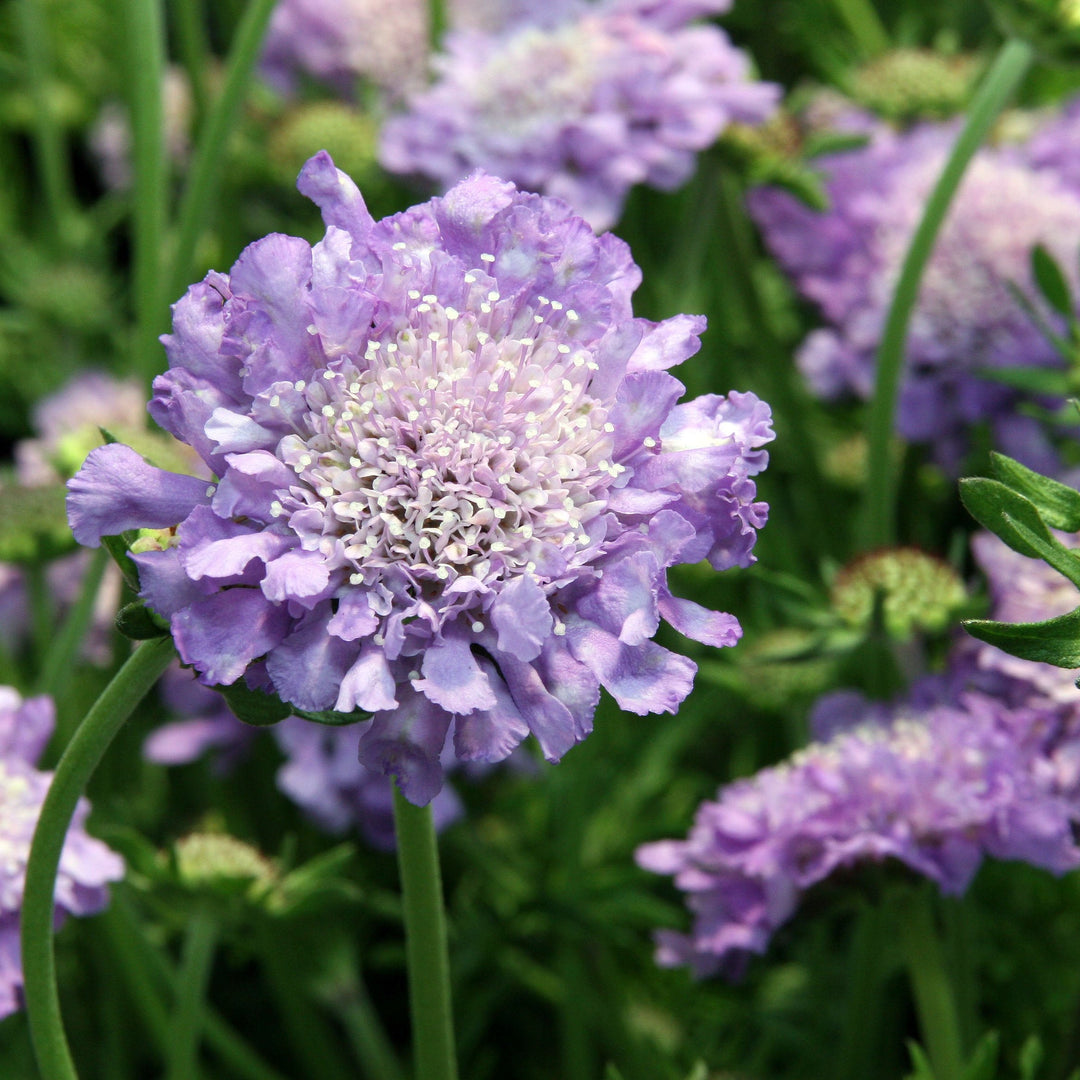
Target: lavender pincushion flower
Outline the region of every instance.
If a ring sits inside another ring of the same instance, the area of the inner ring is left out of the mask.
[[[347,98],[355,95],[358,81],[366,78],[385,91],[399,94],[407,87],[421,83],[428,54],[428,0],[396,0],[391,5],[382,0],[279,0],[271,19],[261,61],[262,72],[274,86],[291,93],[302,74],[328,85]]]
[[[1061,366],[1062,359],[1009,291],[1012,282],[1031,298],[1036,295],[1030,271],[1030,250],[1039,243],[1053,253],[1063,267],[1073,268],[1080,235],[1080,184],[1035,142],[983,148],[974,158],[953,203],[924,276],[907,343],[906,368],[897,415],[898,432],[906,438],[929,443],[938,461],[952,468],[967,447],[971,423],[990,421],[996,444],[1037,468],[1052,469],[1055,461],[1035,420],[1017,414],[1018,392],[981,375],[981,369],[1027,366]],[[922,124],[902,133],[878,123],[866,147],[820,159],[831,208],[820,214],[771,187],[752,192],[748,203],[767,244],[803,295],[819,305],[827,326],[809,334],[796,359],[815,392],[828,399],[849,393],[867,399],[873,390],[874,358],[900,265],[957,130],[954,124]]]
[[[565,199],[598,230],[616,222],[629,189],[639,182],[670,190],[685,182],[693,170],[695,153],[711,145],[730,122],[757,124],[772,114],[780,87],[751,80],[749,60],[717,26],[691,23],[703,15],[726,12],[730,0],[679,0],[660,5],[653,0],[604,0],[598,3],[564,3],[490,33],[465,29],[447,34],[443,53],[433,57],[436,82],[412,97],[405,112],[388,120],[381,135],[380,162],[390,171],[421,174],[448,186],[478,167],[514,181],[520,187]]]
[[[674,711],[691,688],[695,664],[651,641],[661,618],[692,638],[716,646],[733,645],[741,633],[736,618],[672,596],[665,581],[668,566],[707,559],[717,568],[747,564],[767,507],[756,501],[753,476],[765,467],[771,433],[769,408],[752,394],[710,395],[676,405],[684,387],[665,370],[697,352],[704,318],[681,315],[657,324],[633,316],[629,297],[641,278],[625,244],[609,234],[598,237],[560,201],[517,192],[510,184],[479,173],[440,198],[375,223],[354,184],[321,152],[304,167],[298,184],[322,209],[327,235],[313,248],[300,239],[273,234],[245,249],[229,276],[212,273],[174,306],[174,332],[164,339],[171,369],[156,380],[151,412],[163,427],[198,449],[218,483],[153,469],[120,443],[97,449],[69,485],[69,517],[77,539],[89,544],[132,527],[172,529],[159,548],[135,554],[144,597],[170,624],[179,653],[205,683],[269,688],[297,709],[374,713],[359,743],[363,763],[396,776],[409,800],[426,804],[442,786],[441,752],[449,737],[459,761],[502,761],[531,732],[552,761],[589,733],[601,684],[632,713]]]
[[[661,930],[657,960],[667,966],[689,963],[698,974],[739,974],[749,954],[764,952],[774,931],[791,917],[803,893],[838,869],[864,861],[895,859],[933,880],[948,894],[965,891],[984,856],[1022,860],[1060,874],[1080,866],[1080,852],[1071,832],[1080,815],[1076,797],[1060,790],[1044,768],[1046,713],[1038,707],[1007,707],[989,695],[968,691],[953,703],[907,704],[888,710],[864,701],[861,723],[842,727],[825,742],[814,743],[784,763],[722,788],[715,800],[702,803],[686,841],[660,841],[640,847],[636,859],[645,869],[674,876],[676,885],[686,892],[695,923],[689,935]],[[839,706],[849,724],[852,713],[851,695],[841,695]]]
[[[0,1018],[21,1008],[22,975],[19,946],[19,916],[22,902],[26,863],[33,834],[52,776],[33,767],[48,741],[54,727],[54,708],[50,697],[22,698],[12,687],[0,687]],[[99,841],[86,834],[84,825],[90,804],[81,799],[61,852],[55,899],[55,918],[59,922],[67,915],[91,915],[101,910],[108,901],[107,883],[123,877],[123,860]]]

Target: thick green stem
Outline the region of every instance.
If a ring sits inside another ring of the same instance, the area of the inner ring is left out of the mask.
[[[959,1020],[952,986],[946,968],[940,937],[934,919],[933,896],[927,889],[912,892],[900,909],[900,936],[914,998],[921,1034],[936,1080],[961,1080],[964,1060]]]
[[[196,127],[200,126],[207,113],[209,98],[207,87],[210,51],[207,36],[204,6],[201,0],[186,0],[172,6],[173,24],[180,54],[189,80],[197,122]]]
[[[177,237],[169,278],[169,300],[179,296],[189,284],[196,246],[206,224],[207,213],[214,195],[225,154],[227,142],[246,94],[251,73],[261,51],[263,40],[276,0],[251,0],[240,23],[228,58],[223,86],[207,117],[192,158],[188,179],[182,195],[178,214]]]
[[[134,190],[133,195],[133,303],[135,314],[135,366],[148,382],[162,368],[163,355],[156,339],[163,329],[162,252],[168,208],[168,181],[165,155],[163,89],[165,65],[164,21],[159,0],[127,0],[125,7],[127,31],[127,60],[130,94],[128,99],[133,135]]]
[[[445,0],[428,0],[429,22],[429,41],[433,52],[437,52],[440,48],[446,25]]]
[[[177,994],[172,1022],[166,1080],[199,1080],[198,1053],[204,1025],[204,1003],[218,937],[218,923],[206,906],[200,906],[193,912],[187,928],[177,986]]]
[[[921,279],[953,197],[969,163],[990,130],[992,124],[1015,91],[1031,64],[1034,52],[1028,44],[1013,39],[1004,45],[972,101],[964,126],[932,192],[902,264],[876,357],[875,387],[868,418],[869,459],[866,498],[865,547],[884,547],[895,543],[898,475],[891,459],[894,418],[909,322],[917,300]]]
[[[42,807],[27,865],[23,900],[21,945],[27,1017],[42,1080],[78,1080],[64,1030],[56,981],[53,935],[54,893],[59,862],[71,818],[88,781],[118,731],[175,656],[169,637],[146,642],[138,647],[102,693],[64,751]]]
[[[417,807],[407,801],[395,786],[394,805],[399,870],[402,886],[415,1079],[420,1080],[456,1080],[457,1073],[451,1003],[447,938],[437,844],[430,807]]]

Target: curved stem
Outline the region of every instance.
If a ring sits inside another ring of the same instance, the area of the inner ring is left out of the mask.
[[[177,995],[172,1019],[166,1080],[198,1080],[198,1054],[204,1020],[204,1001],[218,937],[218,923],[205,904],[194,911],[187,928],[177,986]]]
[[[430,807],[416,807],[404,798],[395,784],[394,791],[394,808],[399,870],[402,884],[411,1021],[413,1026],[414,1070],[416,1080],[458,1080],[451,1006],[447,938],[436,837]]]
[[[876,357],[875,389],[868,416],[869,459],[866,498],[865,540],[867,548],[887,546],[895,542],[897,474],[890,459],[896,406],[908,327],[917,299],[921,279],[952,199],[970,161],[985,138],[994,121],[1025,75],[1034,56],[1031,45],[1012,39],[1004,44],[973,100],[963,128],[931,194],[903,262]]]
[[[208,115],[193,156],[188,180],[183,192],[178,213],[177,237],[172,264],[168,278],[169,299],[178,297],[188,285],[197,242],[206,224],[206,217],[225,153],[225,146],[246,93],[251,73],[261,50],[263,40],[276,0],[251,0],[239,25],[228,61],[223,87]]]
[[[131,713],[161,675],[175,654],[170,637],[144,642],[132,654],[95,703],[63,753],[41,811],[27,865],[23,900],[21,944],[25,999],[30,1031],[42,1080],[78,1080],[64,1031],[56,982],[53,936],[54,895],[57,872],[67,830],[84,789],[105,751]]]

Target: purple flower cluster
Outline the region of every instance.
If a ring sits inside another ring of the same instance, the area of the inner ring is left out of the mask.
[[[355,96],[360,80],[367,80],[386,91],[400,93],[405,87],[418,84],[423,78],[428,55],[428,0],[396,0],[391,5],[379,0],[280,0],[271,17],[261,63],[263,74],[274,85],[287,92],[294,90],[301,74],[329,86],[346,98]]]
[[[1010,282],[1034,298],[1029,255],[1036,243],[1046,246],[1075,280],[1075,252],[1080,239],[1080,183],[1074,139],[1055,142],[1048,134],[1026,142],[983,147],[969,167],[929,262],[910,329],[897,425],[904,438],[929,443],[937,459],[951,468],[966,449],[970,424],[983,420],[993,424],[996,446],[1038,468],[1053,468],[1054,459],[1035,420],[1017,414],[1017,392],[980,374],[983,369],[1025,366],[1061,366],[1061,358],[1010,292]],[[811,333],[798,351],[797,362],[814,390],[827,399],[850,393],[866,399],[872,391],[875,353],[903,257],[958,129],[952,124],[923,124],[900,133],[878,122],[865,147],[819,159],[831,205],[823,214],[810,209],[782,191],[769,188],[752,192],[749,205],[769,247],[803,294],[819,306],[827,326]]]
[[[738,975],[750,954],[764,952],[774,931],[793,914],[804,892],[837,869],[865,861],[895,859],[936,882],[948,894],[966,890],[984,856],[1022,860],[1060,874],[1080,865],[1080,852],[1071,833],[1080,816],[1076,787],[1063,789],[1058,772],[1047,768],[1050,741],[1079,745],[1076,730],[1064,728],[1039,705],[1010,707],[988,694],[970,691],[954,695],[952,703],[935,701],[886,709],[844,693],[821,701],[816,720],[835,734],[794,755],[789,761],[722,788],[715,800],[702,803],[686,840],[651,843],[638,849],[638,864],[654,872],[674,875],[675,884],[686,892],[695,923],[691,934],[659,932],[657,962],[667,966],[689,964],[699,974]]]
[[[446,35],[445,52],[433,58],[436,82],[410,99],[407,111],[385,123],[379,159],[389,171],[420,174],[448,186],[478,167],[514,181],[520,187],[565,199],[599,231],[618,219],[627,191],[640,182],[670,190],[684,183],[693,170],[696,152],[708,147],[731,122],[758,124],[774,111],[780,87],[752,80],[748,58],[714,25],[692,23],[701,16],[726,11],[731,0],[602,0],[598,3],[561,3],[528,20],[517,18],[495,32],[461,29]]]
[[[19,943],[19,920],[27,860],[32,837],[52,776],[33,767],[53,731],[54,707],[50,697],[23,698],[11,687],[0,687],[0,1018],[21,1008],[22,973]],[[99,911],[108,903],[107,883],[123,877],[123,861],[102,843],[86,834],[84,825],[90,805],[83,799],[79,804],[61,854],[55,897],[55,918],[60,922],[67,914],[90,915]]]
[[[697,352],[704,318],[682,315],[657,323],[633,317],[630,297],[641,276],[625,244],[609,234],[599,237],[564,205],[479,173],[431,202],[375,223],[354,184],[321,152],[302,170],[299,187],[321,207],[328,231],[318,244],[274,234],[246,248],[228,276],[213,272],[175,305],[167,373],[156,380],[151,413],[162,426],[196,449],[218,480],[213,483],[151,467],[121,443],[96,449],[69,486],[69,518],[77,539],[87,544],[131,528],[167,529],[134,555],[146,601],[170,622],[177,649],[205,683],[269,688],[298,709],[373,712],[359,742],[360,759],[371,769],[396,775],[408,799],[426,804],[443,784],[440,757],[449,737],[459,761],[501,761],[531,732],[551,761],[589,733],[601,684],[630,712],[674,711],[691,688],[695,664],[651,641],[661,617],[687,636],[715,646],[733,645],[741,633],[736,619],[671,595],[665,580],[669,565],[706,559],[717,569],[746,564],[767,507],[755,500],[754,475],[767,465],[770,409],[752,394],[710,395],[676,405],[684,387],[665,370]]]

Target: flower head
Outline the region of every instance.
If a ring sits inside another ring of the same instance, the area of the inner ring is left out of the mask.
[[[965,450],[971,423],[989,420],[995,427],[995,443],[1036,467],[1051,468],[1054,461],[1034,420],[1016,414],[1017,391],[983,376],[982,369],[1036,365],[1061,366],[1061,358],[1011,292],[1012,284],[1034,297],[1029,253],[1036,244],[1043,244],[1064,267],[1073,267],[1080,234],[1080,186],[1033,143],[984,148],[976,155],[959,189],[925,273],[910,330],[897,424],[904,438],[930,443],[937,458],[950,467]],[[849,392],[866,399],[872,391],[875,353],[903,257],[957,131],[952,124],[923,124],[901,133],[878,123],[866,147],[821,159],[832,209],[815,213],[777,189],[753,192],[750,206],[768,245],[805,295],[820,306],[827,327],[812,332],[799,349],[798,362],[814,390],[830,399]]]
[[[391,171],[422,174],[448,186],[479,167],[508,178],[524,188],[564,198],[598,230],[616,221],[628,190],[638,182],[672,190],[690,177],[696,152],[710,145],[730,122],[758,123],[773,111],[779,91],[777,86],[751,81],[748,60],[717,26],[689,24],[701,15],[727,10],[724,1],[657,4],[652,0],[605,0],[595,4],[561,4],[532,19],[513,19],[500,30],[489,32],[462,30],[446,35],[445,52],[433,59],[437,81],[411,98],[406,112],[389,120],[383,131],[381,161]]]
[[[198,449],[218,482],[156,470],[119,443],[97,449],[69,487],[69,516],[77,540],[88,543],[132,527],[175,528],[165,545],[134,555],[146,601],[170,621],[177,649],[205,683],[268,687],[297,709],[374,713],[359,745],[364,764],[396,775],[409,799],[426,803],[441,787],[440,754],[449,735],[459,760],[502,761],[530,731],[553,761],[588,733],[601,684],[631,712],[673,711],[689,691],[695,665],[651,641],[660,619],[709,645],[733,645],[740,633],[736,618],[672,596],[666,585],[667,566],[707,559],[717,568],[749,563],[756,529],[766,520],[751,479],[767,462],[770,410],[752,394],[711,395],[676,405],[684,386],[664,370],[695,353],[704,319],[681,315],[657,324],[633,317],[629,298],[640,277],[625,245],[610,234],[598,237],[560,201],[517,192],[510,184],[478,174],[431,202],[375,223],[352,182],[322,153],[305,165],[299,185],[322,209],[328,232],[319,244],[274,234],[246,248],[229,276],[212,273],[175,305],[169,372],[157,379],[151,413],[166,429]]]
[[[12,687],[0,687],[0,896],[0,1018],[21,1008],[22,975],[19,948],[19,920],[27,860],[33,834],[53,774],[38,771],[34,766],[55,726],[52,700],[43,696],[23,700]],[[61,921],[67,914],[90,915],[102,909],[108,901],[106,884],[123,876],[123,864],[120,858],[100,842],[87,835],[83,826],[90,807],[84,799],[79,804],[61,853],[55,898],[55,918]]]
[[[637,850],[638,862],[648,870],[674,875],[676,885],[687,893],[695,924],[689,936],[664,930],[658,937],[658,961],[665,965],[690,964],[700,974],[738,974],[750,954],[764,952],[774,931],[793,914],[804,892],[840,868],[868,861],[896,860],[956,895],[966,890],[984,856],[1022,860],[1060,874],[1080,865],[1080,851],[1071,834],[1080,812],[1075,790],[1063,791],[1057,771],[1047,768],[1049,744],[1064,739],[1077,746],[1076,728],[1063,728],[1056,715],[1036,706],[1009,707],[989,695],[968,691],[947,702],[910,703],[887,709],[846,693],[822,701],[820,723],[834,732],[826,741],[814,743],[782,764],[722,788],[716,799],[701,804],[687,840],[652,843]]]
[[[404,86],[415,85],[422,79],[428,55],[428,5],[426,0],[398,0],[392,5],[376,0],[282,0],[276,5],[268,31],[262,59],[262,71],[275,86],[291,92],[301,74],[330,86],[346,97],[354,96],[359,80],[366,79],[384,90],[400,92]]]

